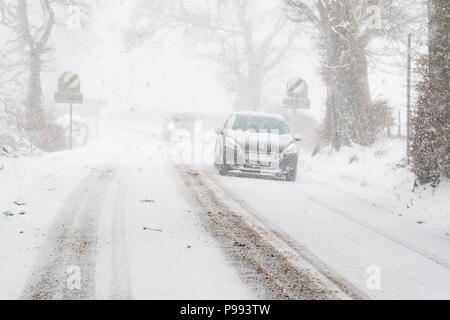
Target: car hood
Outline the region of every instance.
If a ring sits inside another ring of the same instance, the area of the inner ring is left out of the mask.
[[[284,149],[295,141],[294,137],[291,134],[281,135],[264,132],[264,133],[247,132],[239,131],[228,130],[225,135],[231,138],[237,142],[243,151],[244,150],[249,149],[253,151],[256,151],[259,145],[259,150],[268,150],[274,152],[277,150],[283,151]]]

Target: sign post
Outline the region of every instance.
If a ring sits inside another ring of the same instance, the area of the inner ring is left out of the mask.
[[[309,109],[311,106],[311,101],[308,97],[308,85],[306,81],[300,78],[294,78],[289,80],[287,84],[287,97],[283,99],[283,103],[285,108],[291,108],[293,113],[293,124],[292,126],[294,137],[296,133],[296,109]]]
[[[73,131],[73,127],[72,125],[73,121],[72,117],[73,119],[73,105],[74,104],[70,103],[70,135],[69,133],[70,138],[69,142],[70,148],[71,149],[73,148],[72,141]]]
[[[83,96],[80,90],[81,84],[80,77],[76,73],[72,72],[65,72],[59,77],[58,84],[58,90],[54,97],[56,103],[68,103],[70,108],[69,113],[70,122],[69,127],[69,145],[72,150],[73,145],[72,141],[73,129],[72,125],[73,119],[73,104],[83,104]]]

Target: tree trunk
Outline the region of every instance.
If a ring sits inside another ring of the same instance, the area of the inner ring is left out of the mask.
[[[264,76],[261,68],[255,67],[251,67],[246,78],[245,77],[245,82],[240,85],[240,89],[238,95],[235,105],[235,110],[243,110],[256,111],[260,110],[261,106],[261,100],[263,80]]]
[[[29,74],[28,85],[25,102],[27,107],[27,130],[39,130],[43,128],[45,124],[45,120],[42,108],[41,107],[42,87],[41,86],[41,53],[37,50],[31,48],[29,56]]]
[[[26,121],[25,125],[27,130],[34,131],[38,131],[44,128],[45,124],[44,113],[41,106],[42,88],[41,83],[42,55],[46,44],[51,34],[54,21],[54,15],[49,0],[40,0],[40,6],[42,13],[42,21],[38,27],[31,24],[29,17],[29,4],[27,0],[17,0],[17,32],[24,49],[28,56],[29,62],[28,75],[26,92],[26,96],[24,102],[26,109]]]
[[[327,109],[325,122],[326,128],[326,137],[331,143],[334,149],[338,150],[344,145],[349,145],[353,142],[362,145],[370,145],[374,139],[374,127],[372,121],[370,91],[369,87],[367,59],[364,51],[366,46],[356,39],[351,27],[340,27],[351,24],[350,9],[342,2],[327,1],[320,11],[322,23],[322,28],[326,53],[326,60],[324,68],[324,79],[327,85]]]

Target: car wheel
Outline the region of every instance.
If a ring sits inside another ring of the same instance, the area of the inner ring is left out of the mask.
[[[297,173],[298,172],[294,171],[289,173],[288,173],[286,177],[286,181],[293,182],[295,182],[296,181]]]
[[[229,169],[227,165],[220,165],[219,168],[219,174],[223,176],[227,176],[229,173]]]

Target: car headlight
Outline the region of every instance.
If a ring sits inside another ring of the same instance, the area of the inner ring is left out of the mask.
[[[239,144],[233,139],[229,137],[228,136],[225,140],[225,146],[228,148],[233,149],[237,148],[239,151],[240,147]]]
[[[298,152],[298,150],[297,143],[293,143],[287,147],[283,153],[286,154],[293,154]]]

